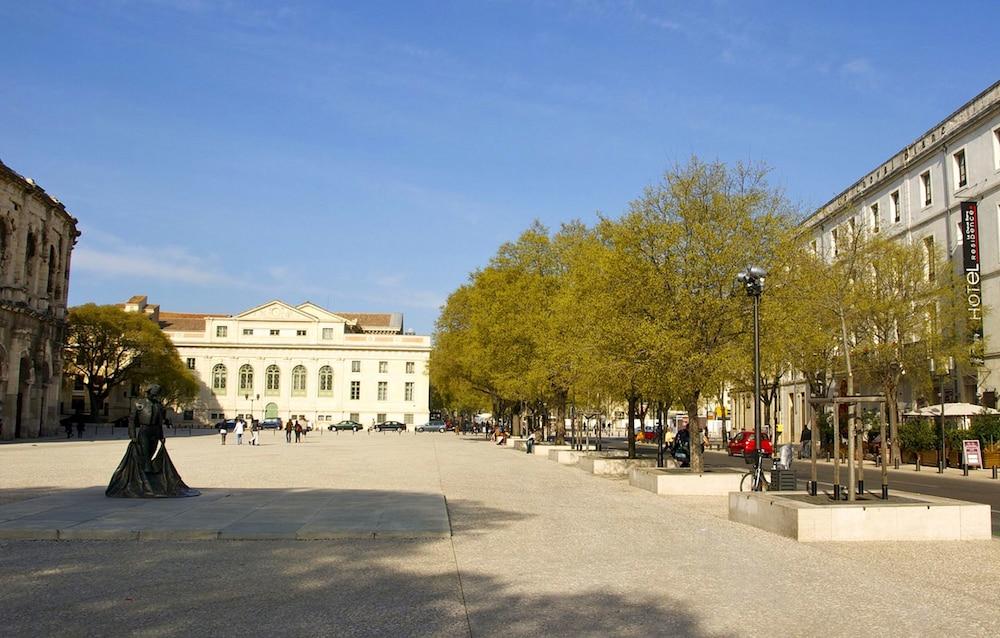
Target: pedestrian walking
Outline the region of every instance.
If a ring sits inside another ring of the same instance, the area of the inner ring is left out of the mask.
[[[255,446],[259,446],[259,433],[260,427],[257,423],[252,423],[251,428],[251,445]]]
[[[812,433],[809,425],[805,424],[800,436],[800,458],[807,457],[811,457]]]
[[[220,428],[219,432],[221,436],[221,443],[222,445],[226,445],[226,439],[228,431],[225,426],[224,424]]]
[[[237,419],[235,426],[234,431],[236,435],[236,439],[237,445],[242,445],[242,441],[243,437],[244,427],[242,419]]]
[[[301,443],[301,437],[303,429],[301,424],[296,419],[294,427],[295,443]]]
[[[286,443],[291,443],[292,439],[292,435],[293,425],[291,418],[286,421],[285,427]]]

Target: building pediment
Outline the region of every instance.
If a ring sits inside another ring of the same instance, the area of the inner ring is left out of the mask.
[[[317,323],[317,317],[277,300],[274,300],[248,310],[234,317],[234,319],[252,321],[256,320],[263,321],[273,321],[277,320],[286,321],[296,321],[312,323]]]
[[[331,312],[311,302],[306,302],[296,307],[298,311],[311,315],[320,321],[327,322],[351,323],[351,320],[340,315]]]

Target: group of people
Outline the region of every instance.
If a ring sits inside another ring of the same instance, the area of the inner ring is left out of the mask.
[[[236,445],[242,445],[245,432],[248,428],[250,432],[249,439],[249,445],[255,446],[259,446],[259,433],[262,428],[258,422],[253,419],[248,425],[242,417],[237,417],[233,431],[236,437]],[[222,445],[226,445],[228,430],[224,425],[220,428],[221,442]]]
[[[302,424],[298,418],[292,419],[291,418],[286,421],[284,427],[287,443],[291,443],[293,434],[295,443],[300,443],[311,428],[310,423]]]

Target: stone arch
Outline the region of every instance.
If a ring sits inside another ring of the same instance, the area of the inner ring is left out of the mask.
[[[24,257],[24,270],[26,282],[30,290],[32,288],[31,281],[35,272],[35,260],[37,248],[36,245],[36,237],[33,230],[29,230],[26,235]]]
[[[57,264],[56,254],[54,245],[50,245],[49,249],[47,266],[46,289],[46,293],[50,298],[53,296],[55,284]]]
[[[20,438],[26,436],[29,423],[33,422],[32,413],[32,392],[34,384],[34,368],[31,364],[31,359],[26,351],[21,354],[19,362],[18,382],[14,418],[13,430],[14,438]]]

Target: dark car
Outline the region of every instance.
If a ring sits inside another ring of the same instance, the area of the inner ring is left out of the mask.
[[[384,422],[375,424],[372,428],[376,431],[395,430],[401,430],[405,431],[408,427],[403,423],[396,421],[389,420]]]
[[[416,427],[416,432],[445,432],[447,428],[446,424],[442,421],[438,421],[432,420],[426,424]]]
[[[345,420],[328,426],[328,431],[334,431],[347,430],[356,432],[362,430],[363,428],[362,424],[351,420]]]
[[[235,429],[236,423],[236,419],[231,419],[229,420],[221,421],[216,424],[215,427],[217,430],[225,429],[231,432]]]
[[[746,431],[742,431],[735,434],[728,444],[728,454],[731,456],[752,456],[756,448],[754,432]],[[761,448],[765,455],[771,455],[773,452],[772,445],[767,436],[762,434]]]
[[[280,418],[266,418],[262,421],[258,423],[261,429],[274,429],[279,430],[283,429],[283,424]]]

